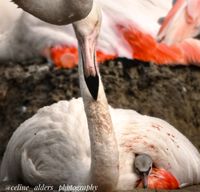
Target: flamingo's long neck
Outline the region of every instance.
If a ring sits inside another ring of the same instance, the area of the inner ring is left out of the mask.
[[[90,176],[91,182],[99,187],[99,191],[112,191],[115,186],[117,185],[118,175],[119,160],[118,159],[118,150],[112,123],[111,118],[109,112],[108,104],[105,95],[102,84],[100,79],[99,95],[97,100],[95,100],[91,97],[88,97],[88,90],[86,90],[85,82],[84,82],[83,78],[80,78],[82,94],[85,110],[87,118],[91,147],[91,165]],[[80,66],[81,69],[81,65]]]
[[[93,9],[87,18],[74,25],[78,40],[79,44],[79,69],[80,83],[81,93],[83,100],[88,124],[89,134],[91,146],[91,161],[90,178],[90,182],[98,186],[98,191],[108,191],[110,192],[116,187],[118,179],[119,159],[117,143],[112,123],[107,100],[99,72],[98,67],[95,60],[95,47],[100,25],[100,18],[99,11],[96,10],[95,6],[93,6]],[[98,84],[92,86],[91,87],[92,90],[97,85],[97,94],[95,99],[94,97],[95,93],[92,97],[91,91],[88,87],[90,86],[86,82],[87,75],[85,67],[91,65],[95,66],[97,73],[93,80]],[[84,29],[87,25],[92,30]],[[88,62],[90,63],[83,63]]]
[[[93,2],[93,0],[41,0],[12,0],[15,3],[21,8],[44,21],[54,24],[61,25],[68,24],[78,20],[84,18],[88,15],[91,10]]]

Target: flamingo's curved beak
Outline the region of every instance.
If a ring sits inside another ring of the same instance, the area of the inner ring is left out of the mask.
[[[86,32],[87,35],[83,35],[76,32],[77,38],[79,42],[79,52],[80,52],[79,56],[82,62],[83,72],[85,81],[88,89],[90,93],[94,100],[97,100],[99,87],[99,72],[97,63],[96,58],[96,47],[97,39],[99,32],[99,21],[97,21],[95,25],[93,22],[91,29],[90,28],[90,33]]]
[[[80,47],[81,57],[83,63],[83,67],[84,77],[86,84],[89,90],[91,95],[92,95],[93,99],[97,100],[99,87],[99,73],[97,64],[96,59],[96,54],[94,42],[89,38],[86,38]]]
[[[82,66],[83,70],[84,78],[88,89],[90,93],[94,100],[97,100],[99,87],[99,73],[98,66],[96,60],[96,46],[101,24],[101,12],[98,7],[94,4],[93,3],[93,8],[90,14],[84,19],[75,23],[73,23],[73,25],[79,45],[79,58],[80,62],[81,60],[80,66]]]

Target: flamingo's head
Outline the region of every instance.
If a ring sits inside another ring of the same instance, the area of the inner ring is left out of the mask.
[[[81,67],[81,70],[83,70],[84,78],[87,87],[92,97],[96,100],[97,100],[99,87],[99,73],[98,66],[96,60],[96,46],[101,24],[101,12],[99,8],[93,2],[93,7],[89,15],[84,19],[77,22],[73,23],[73,25],[79,45],[79,63]]]
[[[138,174],[141,179],[143,183],[143,187],[146,188],[148,187],[148,176],[149,176],[152,169],[153,161],[151,157],[149,155],[145,154],[140,154],[136,156],[134,162],[134,169],[137,174]]]

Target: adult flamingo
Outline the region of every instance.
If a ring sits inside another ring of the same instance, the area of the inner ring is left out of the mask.
[[[188,185],[196,184],[200,182],[200,154],[190,141],[173,127],[163,120],[139,114],[132,110],[118,109],[114,109],[108,105],[101,80],[98,67],[95,60],[95,47],[101,19],[99,10],[93,2],[93,8],[86,18],[73,24],[79,44],[79,70],[81,93],[83,99],[73,99],[69,101],[61,101],[57,103],[39,110],[36,115],[24,122],[14,133],[9,142],[2,162],[0,176],[0,180],[11,180],[17,182],[22,181],[31,185],[35,185],[42,183],[57,186],[64,183],[75,185],[84,185],[91,184],[98,185],[98,191],[111,191],[115,189],[129,190],[141,184],[139,174],[141,170],[135,171],[132,166],[135,164],[135,168],[142,168],[138,163],[140,158],[144,154],[151,157],[153,164],[152,171],[148,169],[149,179],[148,187],[159,188],[176,188]]]

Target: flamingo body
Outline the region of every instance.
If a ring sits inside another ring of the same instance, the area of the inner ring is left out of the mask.
[[[55,104],[40,109],[34,116],[23,123],[14,133],[8,144],[3,160],[1,168],[1,180],[10,180],[18,182],[22,180],[30,184],[35,185],[39,183],[51,184],[56,185],[64,183],[77,185],[84,184],[88,184],[88,177],[91,161],[90,144],[86,116],[84,111],[82,99],[73,99],[69,101],[61,101]],[[200,182],[200,155],[196,148],[192,145],[188,139],[166,122],[160,119],[142,115],[132,110],[120,109],[109,108],[118,144],[120,161],[119,166],[119,170],[120,174],[117,189],[124,189],[129,190],[135,187],[139,179],[138,175],[133,172],[133,165],[135,154],[146,153],[152,157],[154,164],[157,168],[162,168],[171,173],[178,181],[179,187],[187,185],[196,184]],[[149,179],[149,183],[153,182],[155,172],[153,172]]]

